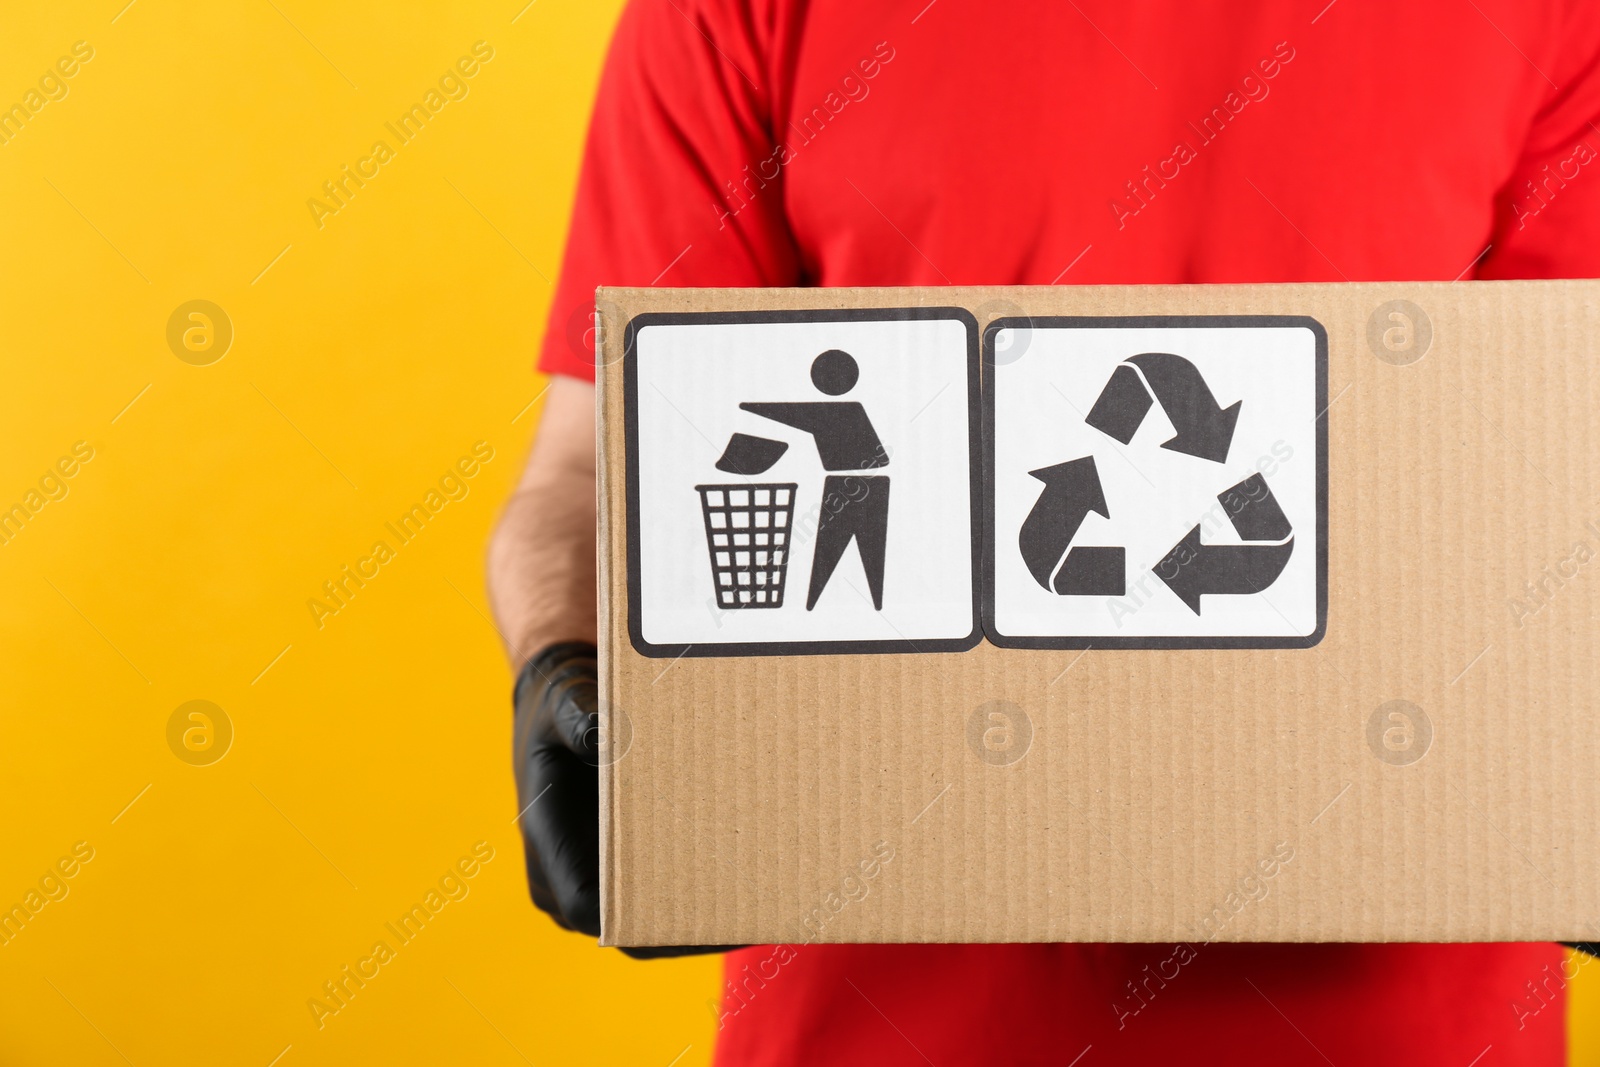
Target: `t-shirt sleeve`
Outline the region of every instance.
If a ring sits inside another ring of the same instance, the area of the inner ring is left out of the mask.
[[[759,163],[772,157],[770,73],[763,20],[737,0],[631,0],[620,19],[606,62],[587,139],[568,241],[538,364],[542,372],[594,379],[594,293],[596,286],[790,286],[799,282],[798,256],[783,212],[781,175],[766,180]]]
[[[1515,171],[1497,198],[1493,244],[1476,276],[1482,278],[1600,278],[1600,5],[1591,0],[1571,0],[1559,33],[1546,51],[1536,49],[1524,54],[1531,76],[1544,88],[1544,102],[1530,125]]]

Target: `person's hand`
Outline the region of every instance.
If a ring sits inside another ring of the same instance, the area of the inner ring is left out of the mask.
[[[563,928],[598,938],[600,932],[598,767],[601,759],[596,650],[590,643],[566,642],[549,646],[529,660],[519,676],[514,692],[514,763],[529,885],[533,902]],[[635,959],[725,951],[725,947],[665,946],[621,949]]]

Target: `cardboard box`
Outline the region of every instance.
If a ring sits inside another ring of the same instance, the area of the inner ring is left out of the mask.
[[[601,675],[608,730],[602,792],[604,942],[621,945],[824,942],[1600,940],[1600,677],[1596,621],[1600,606],[1600,281],[1249,286],[742,290],[602,289],[599,373]]]

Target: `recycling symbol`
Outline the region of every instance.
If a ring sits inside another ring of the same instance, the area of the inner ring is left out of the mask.
[[[1269,589],[1284,571],[1294,551],[1293,527],[1259,470],[1217,493],[1216,501],[1239,541],[1205,543],[1201,519],[1149,570],[1197,616],[1203,615],[1206,596],[1252,594]],[[1118,362],[1083,422],[1124,446],[1131,443],[1157,403],[1177,433],[1160,447],[1212,465],[1226,465],[1243,403],[1242,399],[1222,408],[1196,365],[1180,355],[1147,351]],[[1041,587],[1061,596],[1123,597],[1127,591],[1125,547],[1073,543],[1090,513],[1110,519],[1111,511],[1093,454],[1029,471],[1044,486],[1019,530],[1018,548],[1031,576]],[[1195,478],[1213,468],[1197,466]]]

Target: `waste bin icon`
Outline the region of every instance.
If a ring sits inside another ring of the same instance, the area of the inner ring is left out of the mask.
[[[777,608],[783,603],[790,544],[791,520],[797,483],[741,484],[702,484],[695,487],[700,496],[717,603],[722,609]]]

